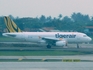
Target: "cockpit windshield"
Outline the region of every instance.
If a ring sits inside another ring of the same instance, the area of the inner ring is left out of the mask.
[[[87,35],[83,35],[83,37],[87,37]]]

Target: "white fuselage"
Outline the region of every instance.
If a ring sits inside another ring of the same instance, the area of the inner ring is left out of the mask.
[[[60,40],[60,39],[64,40],[68,42],[73,42],[77,43],[84,42],[88,42],[92,40],[90,37],[83,33],[75,32],[17,32],[19,33],[15,32],[17,33],[3,33],[3,36],[12,37],[26,41],[34,42],[38,42],[42,40],[42,38],[46,38],[54,40]]]

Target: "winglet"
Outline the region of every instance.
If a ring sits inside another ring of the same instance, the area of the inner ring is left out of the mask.
[[[5,16],[4,19],[8,32],[12,33],[15,32],[22,32],[20,28],[15,24],[13,20],[12,20],[7,16]]]

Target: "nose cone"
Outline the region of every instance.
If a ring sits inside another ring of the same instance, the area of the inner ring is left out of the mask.
[[[92,38],[88,37],[88,40],[89,42],[92,41]]]

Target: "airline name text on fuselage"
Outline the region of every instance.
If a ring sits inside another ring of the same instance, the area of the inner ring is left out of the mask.
[[[58,38],[75,38],[77,36],[74,34],[60,34],[59,33],[55,34],[55,37]]]

